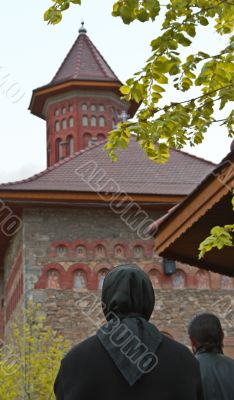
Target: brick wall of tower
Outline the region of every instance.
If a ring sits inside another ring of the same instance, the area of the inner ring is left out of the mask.
[[[49,100],[46,109],[47,131],[47,149],[48,167],[54,164],[58,161],[72,154],[92,145],[104,140],[109,132],[118,121],[119,116],[123,111],[127,112],[129,105],[119,99],[118,96],[107,92],[100,92],[96,92],[78,93],[72,92],[57,98],[53,98]]]
[[[24,213],[24,267],[26,271],[25,282],[25,289],[35,300],[41,304],[50,324],[59,332],[63,333],[74,342],[78,341],[93,333],[100,322],[97,311],[100,305],[90,307],[90,302],[99,301],[101,283],[106,272],[119,263],[130,262],[136,263],[148,273],[156,290],[156,304],[153,320],[160,328],[169,332],[177,339],[187,343],[186,326],[190,318],[198,311],[205,310],[217,313],[220,317],[225,329],[227,350],[230,355],[234,347],[234,336],[232,331],[233,311],[233,298],[234,284],[233,279],[210,273],[177,263],[177,273],[168,277],[164,273],[162,260],[154,254],[153,245],[153,240],[143,241],[116,215],[109,209],[79,208],[75,209],[27,209]],[[150,213],[151,217],[158,218],[161,212],[155,211]]]

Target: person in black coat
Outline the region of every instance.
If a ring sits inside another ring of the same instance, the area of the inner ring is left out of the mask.
[[[220,321],[215,315],[208,313],[202,313],[195,316],[190,323],[188,331],[192,345],[193,351],[200,364],[204,395],[205,400],[234,400],[234,360],[228,357],[223,354],[223,343],[224,335]]]
[[[204,400],[203,395],[199,364],[193,355],[187,348],[159,332],[155,326],[148,322],[153,311],[155,302],[154,291],[150,279],[146,273],[134,265],[121,265],[110,271],[104,280],[102,294],[102,307],[107,323],[98,329],[97,333],[74,347],[63,359],[54,386],[54,390],[57,400],[199,400]]]

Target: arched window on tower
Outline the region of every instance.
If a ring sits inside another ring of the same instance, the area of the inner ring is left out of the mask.
[[[63,119],[62,122],[62,129],[66,129],[67,127],[67,123],[66,119]]]
[[[85,114],[82,118],[82,126],[86,127],[87,125],[88,127],[88,118]]]
[[[102,115],[100,118],[99,116],[99,127],[104,127],[105,125],[105,119]]]
[[[69,135],[67,138],[67,156],[69,156],[73,154],[74,152],[74,140],[72,135]]]
[[[82,111],[87,111],[88,109],[88,107],[86,103],[83,103],[81,107]]]
[[[60,131],[60,121],[56,121],[55,124],[55,131],[58,132]]]
[[[73,112],[73,105],[71,104],[70,103],[68,108],[69,112]]]
[[[102,112],[105,110],[104,105],[100,104],[102,105],[99,105],[99,111]]]
[[[83,136],[83,142],[84,148],[89,147],[91,140],[91,134],[89,133],[85,133]]]
[[[96,111],[96,105],[92,104],[90,108],[92,112],[93,111]]]
[[[62,159],[62,139],[58,138],[57,140],[56,138],[55,146],[56,162],[57,162]]]
[[[97,120],[95,116],[92,116],[91,119],[90,123],[91,121],[91,126],[94,127],[96,127],[97,123]]]
[[[106,138],[104,134],[101,133],[97,135],[98,142],[101,142],[105,140],[105,138]]]
[[[60,114],[60,110],[58,109],[56,109],[54,115],[57,116]]]
[[[72,128],[74,127],[74,117],[70,117],[69,120],[69,127]]]

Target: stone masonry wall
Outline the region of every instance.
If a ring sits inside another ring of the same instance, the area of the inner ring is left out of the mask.
[[[159,328],[170,333],[178,340],[187,343],[186,327],[191,317],[198,312],[205,310],[217,313],[220,317],[225,329],[227,349],[230,355],[234,348],[233,317],[233,298],[234,284],[233,279],[199,270],[196,268],[178,263],[176,265],[176,273],[170,276],[164,275],[163,260],[154,253],[154,243],[152,239],[145,241],[138,238],[136,233],[131,230],[120,218],[107,208],[87,208],[41,209],[27,209],[24,213],[24,234],[23,238],[25,279],[25,295],[40,303],[49,321],[57,332],[63,333],[75,343],[94,333],[101,320],[100,304],[97,299],[94,308],[93,304],[94,300],[99,298],[102,282],[106,273],[115,265],[127,262],[136,263],[149,274],[156,292],[156,305],[153,320]],[[155,211],[150,213],[150,218],[157,219],[163,212]]]
[[[154,312],[151,320],[159,329],[169,333],[177,340],[189,346],[187,331],[187,327],[190,320],[196,313],[204,311],[215,313],[220,318],[225,334],[225,353],[234,356],[233,346],[234,342],[233,322],[234,318],[234,302],[233,291],[229,290],[196,290],[192,289],[172,290],[165,290],[159,289],[155,291],[156,302]],[[97,328],[101,325],[103,318],[101,307],[100,295],[101,291],[85,291],[81,293],[74,290],[62,290],[49,289],[34,291],[34,300],[41,304],[47,315],[48,321],[58,332],[70,338],[74,344],[95,333]]]

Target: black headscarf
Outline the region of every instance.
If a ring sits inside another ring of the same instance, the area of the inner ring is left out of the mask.
[[[148,373],[156,367],[157,363],[156,351],[162,340],[162,336],[155,326],[148,322],[154,308],[155,300],[154,291],[150,280],[147,274],[135,265],[126,265],[116,267],[108,273],[104,280],[102,292],[102,303],[103,311],[108,322],[97,331],[98,338],[121,373],[131,386],[142,377],[143,374]]]

